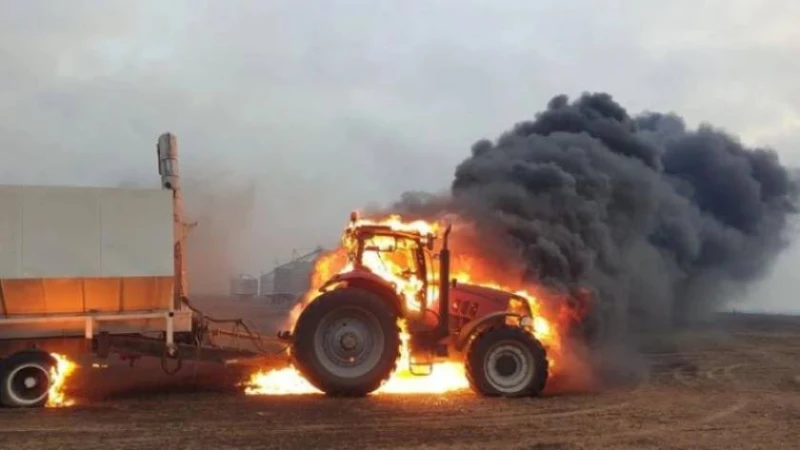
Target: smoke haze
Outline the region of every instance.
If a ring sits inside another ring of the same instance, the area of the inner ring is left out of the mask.
[[[568,9],[556,0],[459,1],[353,0],[339,3],[302,0],[238,1],[235,8],[224,2],[204,0],[0,1],[0,154],[2,183],[158,186],[154,146],[158,135],[167,130],[178,135],[189,219],[199,221],[189,240],[191,291],[227,291],[230,274],[266,271],[298,249],[334,243],[351,209],[394,201],[404,190],[440,190],[475,138],[494,134],[546,104],[555,92],[579,93],[585,89],[607,91],[633,112],[649,107],[680,112],[691,127],[706,119],[735,132],[750,146],[772,144],[785,162],[800,163],[800,86],[797,82],[800,6],[793,0],[595,2],[575,0]],[[792,269],[800,258],[794,251],[781,260],[780,283],[764,282],[770,289],[752,297],[772,299],[774,309],[785,309],[798,285]]]
[[[633,117],[607,93],[584,94],[572,102],[564,95],[554,97],[535,119],[519,123],[494,141],[480,140],[472,146],[471,155],[457,166],[450,196],[443,197],[409,194],[395,207],[413,214],[433,216],[452,211],[476,225],[479,239],[502,243],[497,249],[483,247],[488,264],[504,268],[518,264],[525,268],[520,277],[563,291],[583,286],[594,290],[608,326],[621,333],[630,325],[652,330],[715,309],[768,273],[780,252],[790,243],[786,228],[795,209],[796,186],[774,150],[746,147],[732,136],[707,124],[691,130],[677,114],[644,113]]]

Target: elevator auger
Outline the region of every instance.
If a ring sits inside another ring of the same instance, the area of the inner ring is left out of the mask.
[[[409,370],[416,375],[424,376],[430,374],[435,362],[460,356],[463,360],[470,386],[481,395],[514,397],[538,395],[545,386],[548,375],[548,361],[545,350],[534,329],[537,320],[527,299],[517,294],[498,289],[455,282],[450,273],[449,225],[443,230],[439,252],[435,254],[438,226],[423,221],[406,223],[395,217],[382,221],[364,220],[353,213],[341,241],[348,254],[348,265],[322,285],[317,296],[303,309],[292,331],[283,333],[282,337],[290,342],[294,365],[314,387],[332,395],[362,396],[377,390],[395,370],[401,347],[401,326],[409,335]]]

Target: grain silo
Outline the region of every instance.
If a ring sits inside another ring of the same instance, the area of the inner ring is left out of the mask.
[[[259,281],[257,278],[243,274],[232,278],[230,281],[230,287],[231,295],[238,297],[253,297],[258,295],[259,289]]]
[[[313,251],[304,255],[297,257],[290,261],[277,267],[271,272],[261,276],[261,295],[274,294],[291,294],[297,296],[304,294],[309,288],[311,272],[312,272],[316,258],[323,250],[318,248]]]

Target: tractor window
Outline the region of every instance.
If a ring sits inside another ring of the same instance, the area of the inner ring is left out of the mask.
[[[415,254],[415,246],[409,245],[409,240],[398,240],[397,248],[392,257],[394,263],[403,271],[410,271],[416,274],[417,272],[417,262]]]
[[[364,250],[362,254],[362,264],[381,277],[393,284],[398,293],[405,298],[407,307],[412,310],[420,310],[425,280],[421,275],[421,271],[419,254],[420,250],[419,244],[415,240],[400,238],[393,236],[377,235],[364,239]]]
[[[381,272],[385,274],[406,279],[412,276],[419,277],[420,269],[417,258],[418,244],[412,240],[380,235],[370,237],[364,241],[364,246],[363,263],[374,271]]]
[[[384,253],[394,252],[398,246],[398,240],[394,237],[378,235],[374,235],[365,240],[365,250],[373,252]]]
[[[410,240],[384,236],[374,236],[365,243],[365,251],[368,253],[374,253],[376,261],[380,264],[382,269],[390,272],[394,275],[399,276],[410,273],[414,274],[418,274],[418,266],[416,256],[416,243]]]
[[[426,281],[431,285],[435,285],[435,277],[438,277],[438,266],[437,262],[433,257],[433,253],[429,251],[423,252],[424,258],[424,262],[426,271],[427,279]]]

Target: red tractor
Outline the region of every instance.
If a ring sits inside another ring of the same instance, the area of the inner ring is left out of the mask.
[[[320,289],[320,294],[303,309],[291,333],[286,332],[281,335],[292,343],[291,351],[294,364],[310,383],[328,395],[363,396],[376,390],[395,370],[401,346],[399,320],[403,318],[409,335],[410,371],[416,375],[428,375],[436,359],[445,359],[451,354],[459,354],[463,359],[468,380],[473,390],[481,395],[515,397],[538,395],[544,388],[548,375],[548,362],[545,349],[533,332],[533,318],[527,299],[508,292],[474,285],[462,284],[450,279],[449,224],[444,232],[438,256],[434,254],[436,235],[430,232],[359,220],[354,213],[342,240],[348,251],[349,268],[329,279]]]

